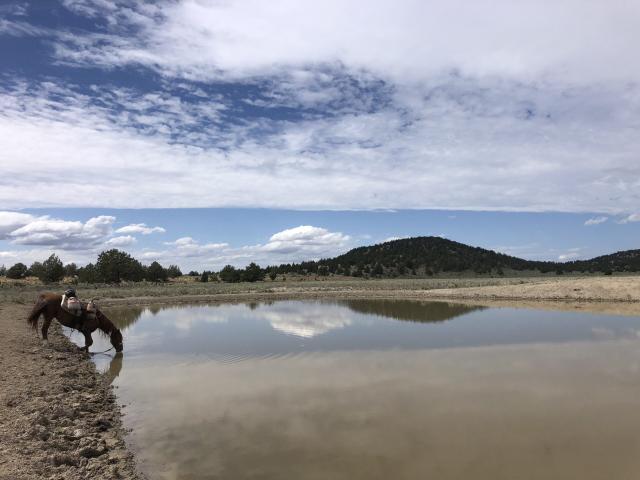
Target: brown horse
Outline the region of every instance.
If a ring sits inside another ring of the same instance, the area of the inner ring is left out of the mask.
[[[88,352],[89,347],[92,345],[93,341],[91,337],[91,333],[98,329],[110,337],[111,343],[117,352],[123,351],[123,338],[119,329],[98,309],[96,311],[95,319],[88,319],[85,315],[78,317],[68,312],[61,307],[62,296],[54,293],[42,293],[38,298],[27,320],[34,330],[37,329],[38,321],[41,314],[44,316],[44,321],[41,329],[43,340],[47,341],[47,333],[53,318],[56,318],[62,325],[79,330],[85,336],[85,345],[82,349]]]

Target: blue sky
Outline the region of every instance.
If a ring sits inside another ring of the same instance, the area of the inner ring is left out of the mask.
[[[350,211],[298,211],[294,210],[230,208],[224,209],[149,209],[125,210],[80,208],[76,209],[30,209],[17,213],[0,215],[0,234],[6,236],[0,242],[0,263],[12,264],[16,261],[30,262],[43,259],[55,251],[66,262],[86,263],[94,260],[98,252],[108,248],[119,248],[130,252],[147,263],[157,260],[167,265],[173,263],[187,270],[218,269],[229,263],[240,266],[255,261],[263,265],[335,256],[357,246],[372,244],[396,238],[426,235],[438,236],[499,251],[523,258],[563,261],[591,257],[615,251],[636,248],[640,237],[640,222],[628,221],[626,216],[596,216],[580,213],[487,212],[420,210]]]
[[[638,247],[640,216],[640,67],[630,46],[640,42],[640,6],[634,2],[560,2],[366,0],[311,2],[295,0],[157,1],[55,0],[0,3],[0,263],[40,260],[54,250],[65,260],[90,261],[101,249],[117,246],[138,255],[189,268],[216,267],[224,263],[275,262],[338,254],[349,248],[394,237],[433,234],[530,258],[571,259]]]

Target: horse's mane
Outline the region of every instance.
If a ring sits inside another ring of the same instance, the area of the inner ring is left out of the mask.
[[[98,328],[103,334],[107,335],[111,335],[112,332],[118,329],[114,323],[109,320],[107,316],[103,314],[100,309],[96,309],[96,319],[98,322]]]

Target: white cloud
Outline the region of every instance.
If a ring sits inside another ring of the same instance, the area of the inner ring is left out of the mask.
[[[569,253],[558,255],[558,260],[562,261],[566,261],[573,260],[580,257],[580,254],[576,252],[569,252]]]
[[[609,217],[605,216],[598,216],[589,219],[584,222],[585,227],[586,226],[591,226],[601,224],[607,221]]]
[[[8,259],[15,259],[17,256],[18,255],[16,251],[0,251],[0,260],[4,261]]]
[[[120,104],[126,111],[118,116],[92,105],[82,94],[50,86],[33,92],[20,86],[0,93],[0,135],[4,141],[0,157],[0,176],[9,180],[0,191],[0,204],[17,208],[47,205],[125,208],[164,207],[250,207],[315,209],[436,208],[521,211],[632,211],[638,203],[633,193],[640,187],[640,165],[635,160],[640,149],[640,136],[626,124],[640,114],[640,95],[632,89],[621,96],[612,91],[581,91],[568,94],[561,89],[546,91],[502,82],[477,84],[471,81],[442,79],[418,89],[396,91],[395,105],[376,112],[349,113],[332,119],[314,118],[293,122],[275,122],[273,132],[256,139],[245,125],[193,134],[172,125],[167,113],[158,112],[152,116],[154,125],[145,130],[126,116],[128,97]],[[73,189],[61,190],[47,180],[63,170]],[[528,108],[535,108],[539,115],[529,120],[518,117]],[[217,135],[220,146],[203,145]],[[86,170],[100,182],[86,182]],[[175,134],[183,143],[171,142],[170,135]],[[215,189],[210,183],[215,171]]]
[[[504,76],[520,80],[564,78],[569,82],[587,82],[638,78],[640,68],[628,46],[637,43],[639,10],[633,2],[587,2],[572,0],[551,3],[532,0],[514,3],[508,0],[470,3],[464,0],[442,1],[407,1],[400,6],[392,0],[370,0],[307,2],[297,0],[204,2],[188,0],[118,8],[103,2],[74,2],[76,12],[104,16],[112,26],[111,34],[60,37],[57,43],[57,55],[61,61],[110,67],[129,64],[141,64],[158,70],[165,75],[205,79],[231,79],[268,75],[286,68],[301,77],[305,76],[305,65],[342,64],[354,70],[363,70],[405,81],[417,81],[441,72],[455,70],[464,75],[485,76]]]
[[[157,226],[155,227],[150,227],[143,223],[137,224],[131,224],[120,228],[115,231],[115,233],[124,233],[122,234],[137,233],[147,235],[154,233],[164,233],[167,231],[162,227]]]
[[[137,239],[129,234],[125,236],[121,236],[113,237],[106,241],[104,245],[111,247],[121,247],[130,246],[137,243]]]
[[[112,232],[112,227],[115,217],[109,216],[99,216],[91,218],[85,222],[54,219],[47,217],[40,217],[10,232],[8,236],[12,243],[20,245],[37,245],[55,247],[65,249],[85,249],[93,247],[104,241]]]
[[[399,6],[390,0],[303,2],[297,0],[204,2],[196,1],[140,3],[68,0],[64,4],[79,15],[106,20],[106,30],[99,33],[31,30],[13,20],[4,29],[11,34],[47,36],[59,63],[108,68],[141,65],[158,71],[162,79],[150,92],[95,84],[89,93],[66,82],[7,82],[0,90],[0,176],[7,180],[0,192],[0,204],[10,208],[47,206],[140,207],[261,207],[313,209],[431,208],[520,211],[629,212],[635,210],[640,179],[638,120],[640,113],[640,67],[628,45],[638,44],[638,7],[632,2],[526,2],[408,1]],[[238,117],[225,121],[233,107],[188,80],[236,82],[263,91],[257,99],[246,93],[245,104],[263,107],[306,108],[295,121]],[[62,171],[73,188],[62,192],[47,180]],[[87,170],[100,182],[86,182]],[[175,91],[182,88],[191,100],[187,101]]]
[[[0,211],[0,240],[5,239],[9,233],[35,220],[36,217],[32,215],[23,213],[7,211]]]
[[[257,314],[270,323],[274,329],[288,334],[304,338],[312,338],[330,331],[347,327],[352,323],[352,314],[346,309],[333,306],[324,305],[320,306],[316,305],[308,305],[303,316],[294,308],[289,307],[287,304],[277,304],[263,309]],[[330,310],[329,314],[326,309]]]
[[[558,256],[558,260],[563,261],[567,261],[574,260],[582,256],[580,252],[584,249],[581,247],[572,247],[574,248],[569,248],[566,253],[561,254]]]
[[[617,223],[624,224],[632,222],[640,222],[640,213],[633,213],[635,214],[631,214],[624,218],[619,221]]]
[[[332,251],[345,245],[350,239],[350,237],[339,232],[331,232],[323,228],[306,225],[284,230],[272,235],[267,243],[259,247],[260,250],[271,253],[286,254],[304,252],[310,255],[317,255],[325,252]]]
[[[227,243],[209,243],[201,244],[191,237],[183,237],[171,242],[165,242],[165,245],[171,245],[175,246],[175,252],[177,256],[184,257],[201,257],[211,253],[212,252],[217,252],[229,246]]]
[[[171,242],[163,242],[167,249],[161,250],[147,250],[134,255],[139,258],[146,261],[156,260],[163,264],[177,263],[184,269],[212,269],[217,270],[228,264],[238,267],[243,267],[252,262],[256,263],[264,267],[268,265],[317,259],[336,256],[352,248],[351,237],[340,232],[332,232],[324,228],[306,225],[287,229],[273,234],[266,243],[241,246],[232,246],[226,243],[202,243],[191,237],[183,237]]]
[[[95,262],[96,258],[96,254],[92,251],[88,250],[64,250],[59,248],[41,247],[36,248],[0,251],[0,265],[10,266],[18,262],[22,262],[28,266],[37,261],[41,262],[49,257],[53,253],[57,255],[63,263],[75,263],[78,265],[84,265],[90,262]]]

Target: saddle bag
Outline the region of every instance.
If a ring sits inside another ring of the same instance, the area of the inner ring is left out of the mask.
[[[89,302],[88,302],[86,306],[86,316],[87,320],[95,320],[96,316],[97,307],[93,300]]]

